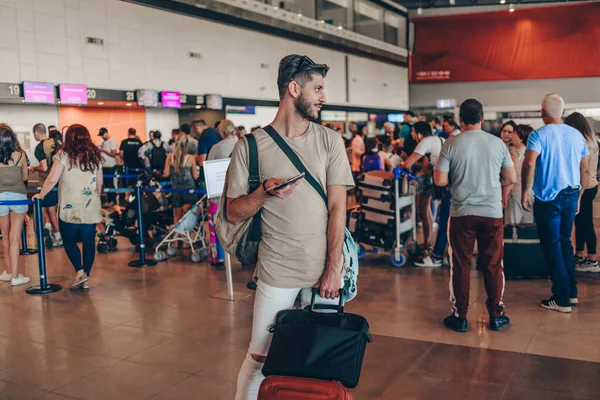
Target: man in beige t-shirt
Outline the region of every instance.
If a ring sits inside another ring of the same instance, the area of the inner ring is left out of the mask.
[[[338,133],[309,121],[317,119],[319,111],[326,100],[323,81],[329,68],[323,64],[316,64],[307,56],[289,55],[282,60],[279,67],[278,85],[281,101],[277,115],[271,125],[297,155],[309,172],[327,193],[328,206],[305,178],[276,192],[269,189],[300,173],[271,137],[262,129],[254,131],[258,149],[259,173],[262,185],[248,196],[248,148],[246,140],[239,140],[233,152],[227,179],[227,219],[235,224],[246,220],[262,209],[262,236],[256,269],[257,287],[254,309],[252,337],[248,354],[239,374],[236,400],[255,400],[263,377],[261,370],[272,339],[269,329],[279,311],[291,308],[299,291],[304,288],[319,287],[321,297],[334,301],[339,296],[343,259],[342,252],[346,213],[346,190],[354,185],[342,138]]]

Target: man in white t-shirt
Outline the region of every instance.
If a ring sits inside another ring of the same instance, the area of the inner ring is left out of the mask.
[[[115,173],[116,159],[115,159],[118,147],[116,141],[110,137],[108,130],[105,128],[100,128],[98,136],[102,137],[102,143],[98,146],[102,154],[103,160],[102,165],[103,175],[114,175]],[[109,178],[104,180],[105,188],[114,188],[114,178]],[[116,203],[116,193],[107,193],[107,203]]]
[[[433,134],[433,130],[429,124],[423,121],[419,121],[413,125],[413,129],[416,134],[418,143],[413,153],[404,162],[400,164],[401,168],[409,169],[419,160],[424,159],[424,164],[422,169],[417,173],[421,178],[419,182],[419,188],[417,196],[417,212],[423,227],[424,242],[423,249],[424,256],[422,260],[417,261],[415,265],[423,267],[436,267],[442,265],[429,262],[431,245],[431,236],[433,225],[433,216],[431,210],[431,202],[434,187],[432,179],[433,168],[436,164],[443,146],[444,139]]]

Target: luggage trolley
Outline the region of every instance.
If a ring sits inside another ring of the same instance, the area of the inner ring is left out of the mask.
[[[408,256],[401,250],[405,249],[411,254],[416,251],[416,182],[418,178],[401,169],[396,168],[392,173],[377,172],[365,174],[359,178],[359,186],[358,195],[361,201],[361,209],[351,212],[348,229],[354,236],[359,245],[359,257],[363,257],[367,253],[379,253],[380,249],[392,252],[391,262],[395,267],[405,266]],[[364,245],[369,245],[373,249],[366,249]]]

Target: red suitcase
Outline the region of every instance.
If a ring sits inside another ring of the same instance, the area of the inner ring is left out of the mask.
[[[338,382],[303,378],[276,376],[269,376],[264,379],[260,387],[258,400],[353,400],[352,396],[344,386]]]

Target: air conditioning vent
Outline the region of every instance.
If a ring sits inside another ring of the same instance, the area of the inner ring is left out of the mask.
[[[202,57],[201,54],[202,53],[194,52],[190,52],[189,55],[190,58],[194,58],[199,59]]]
[[[86,37],[86,43],[90,45],[104,46],[104,39],[100,38],[90,37]]]

